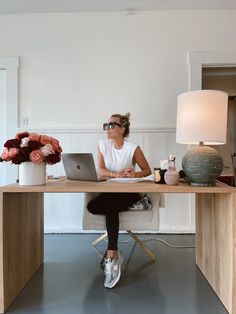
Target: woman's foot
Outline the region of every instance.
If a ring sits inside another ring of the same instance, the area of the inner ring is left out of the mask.
[[[116,258],[118,257],[118,253],[117,252],[119,251],[115,250],[107,250],[104,254],[100,262],[100,267],[104,272],[105,264],[105,259],[108,258],[112,258],[110,259]]]
[[[104,260],[105,265],[104,272],[105,276],[104,285],[106,288],[112,288],[116,285],[120,278],[121,274],[122,265],[124,260],[124,255],[121,251],[117,251],[117,257],[115,258],[108,257],[109,256],[107,253],[107,256]]]

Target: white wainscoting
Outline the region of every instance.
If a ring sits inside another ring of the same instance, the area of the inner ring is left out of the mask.
[[[84,232],[82,229],[82,218],[83,194],[69,194],[47,194],[45,197],[45,233],[69,233]],[[183,155],[187,149],[187,146],[176,144],[175,139],[175,128],[133,128],[129,139],[139,144],[150,164],[151,168],[159,166],[160,160],[167,158],[170,153],[174,153],[177,157],[177,168],[181,170],[181,160]],[[192,199],[191,195],[177,194],[167,194],[165,198],[166,207],[160,209],[160,233],[188,233],[195,232],[195,217]],[[96,162],[98,140],[105,135],[100,129],[96,128],[71,129],[67,128],[59,129],[40,129],[29,129],[32,131],[50,135],[55,137],[60,140],[64,152],[92,152]],[[62,163],[51,166],[47,166],[47,174],[63,175],[64,171]]]

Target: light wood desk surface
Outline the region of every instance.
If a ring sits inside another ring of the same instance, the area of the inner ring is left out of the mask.
[[[21,186],[17,184],[13,184],[0,187],[0,305],[0,313],[4,313],[15,298],[42,264],[44,256],[44,193],[118,192],[189,193],[194,193],[196,202],[196,263],[219,298],[230,314],[236,314],[236,189],[220,183],[213,187],[194,187],[181,183],[176,186],[161,184],[156,184],[152,182],[125,183],[103,182],[87,182],[66,180],[57,182],[49,182],[43,186]],[[158,267],[158,258],[155,265]]]
[[[232,193],[236,192],[236,188],[230,187],[228,185],[221,183],[217,183],[216,187],[193,187],[185,183],[180,183],[174,186],[170,185],[162,184],[156,184],[150,181],[145,182],[129,183],[122,183],[106,181],[98,182],[79,181],[67,180],[57,182],[49,181],[46,185],[38,186],[21,186],[18,184],[13,184],[4,186],[0,186],[0,191],[10,193],[14,192],[19,193],[26,192],[59,193],[70,193],[93,192],[122,192],[126,193],[133,192],[151,192],[174,193]]]

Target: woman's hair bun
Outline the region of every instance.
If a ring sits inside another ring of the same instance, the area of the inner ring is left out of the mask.
[[[131,115],[128,111],[125,115],[129,121],[130,118],[130,114]]]

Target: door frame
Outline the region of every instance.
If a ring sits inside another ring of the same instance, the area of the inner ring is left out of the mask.
[[[3,119],[4,123],[2,138],[8,139],[14,137],[17,131],[18,127],[18,75],[19,61],[19,57],[0,57],[0,69],[6,71],[5,92],[6,98],[4,111],[4,115]],[[3,172],[3,178],[4,183],[11,183],[15,181],[17,176],[17,168],[13,165],[9,165],[9,163],[4,163]]]
[[[188,89],[189,91],[194,90],[201,90],[202,88],[202,69],[204,66],[225,67],[236,67],[236,51],[224,51],[212,52],[208,51],[204,52],[198,51],[194,51],[196,52],[189,52],[188,55],[189,74]]]

